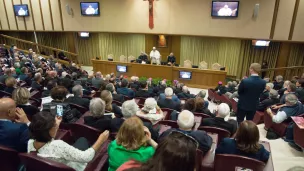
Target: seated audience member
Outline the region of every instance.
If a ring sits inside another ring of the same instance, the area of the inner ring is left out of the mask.
[[[211,112],[210,111],[205,105],[205,103],[204,99],[200,98],[195,98],[194,100],[195,104],[195,108],[194,108],[193,112],[199,113],[203,113],[208,115],[212,117],[213,117],[216,115]]]
[[[131,81],[129,85],[131,89],[136,90],[136,91],[139,90],[140,85],[139,81],[138,83],[139,78],[135,76],[132,76],[131,79]]]
[[[178,111],[182,110],[181,109],[181,107],[180,103],[173,101],[172,97],[173,95],[173,89],[169,87],[165,89],[165,99],[159,99],[157,103],[160,108],[167,108],[172,109]]]
[[[270,153],[265,149],[263,145],[259,144],[260,137],[259,135],[259,131],[255,123],[251,121],[246,120],[241,123],[237,131],[236,135],[234,139],[226,138],[224,138],[217,148],[216,150],[216,154],[231,154],[243,156],[259,160],[265,162],[267,162],[269,158]]]
[[[139,97],[144,98],[153,97],[153,94],[148,91],[148,86],[146,81],[140,81],[140,86],[139,90],[135,92],[135,97]]]
[[[139,117],[147,119],[151,121],[154,126],[158,121],[159,121],[163,119],[164,117],[162,110],[157,106],[157,103],[155,99],[153,98],[148,98],[145,100],[144,107],[139,111],[137,111],[136,115]]]
[[[266,77],[262,78],[267,82],[265,83],[269,83],[270,82],[270,78]]]
[[[162,141],[158,145],[156,149],[155,153],[151,159],[146,162],[142,163],[131,159],[131,160],[125,163],[116,170],[118,171],[127,171],[129,169],[133,171],[164,171],[195,171],[196,150],[198,146],[198,142],[190,137],[181,132],[175,131],[170,134]]]
[[[299,79],[296,84],[298,88],[296,90],[296,94],[299,100],[299,101],[304,102],[304,79]]]
[[[47,103],[43,104],[43,109],[44,111],[48,111],[55,114],[56,112],[57,105],[61,105],[63,108],[63,112],[62,121],[65,123],[73,123],[77,121],[81,116],[82,115],[79,111],[75,109],[71,109],[70,105],[68,103],[64,103],[65,100],[68,93],[67,89],[65,87],[61,86],[56,86],[58,87],[54,87],[51,91],[51,97],[53,100],[49,103]]]
[[[103,101],[104,99],[105,104],[105,108],[106,112],[112,113],[111,112],[121,117],[123,116],[120,108],[114,103],[112,104],[113,99],[112,96],[111,92],[110,92],[106,90],[102,91],[100,97]]]
[[[5,80],[5,84],[6,86],[4,90],[6,92],[12,94],[12,93],[15,89],[17,86],[17,82],[15,78],[13,77],[9,77]]]
[[[78,171],[83,171],[86,167],[89,162],[93,160],[95,154],[103,143],[107,140],[109,135],[109,131],[104,131],[98,138],[94,144],[90,147],[88,140],[82,137],[77,140],[73,145],[69,145],[69,144],[61,140],[54,140],[54,139],[59,128],[61,122],[61,118],[47,112],[40,112],[34,116],[30,125],[29,128],[31,134],[31,138],[28,143],[28,153],[37,152],[37,155],[43,157],[65,164],[70,167]]]
[[[132,117],[135,117],[138,110],[139,110],[138,106],[134,100],[127,100],[129,101],[125,101],[122,106],[122,110],[123,118],[115,118],[111,120],[111,132],[118,132],[118,131],[125,120]],[[142,123],[148,128],[151,133],[152,137],[153,140],[157,140],[158,136],[158,132],[153,129],[151,122],[146,122]]]
[[[177,93],[178,98],[183,99],[187,99],[196,97],[192,94],[191,95],[187,86],[183,86],[182,88],[182,92],[178,94]]]
[[[187,110],[183,110],[178,116],[177,125],[178,123],[179,128],[172,128],[162,133],[159,138],[159,142],[161,142],[162,139],[167,136],[172,132],[177,131],[181,132],[193,138],[198,142],[199,146],[198,148],[204,152],[206,152],[210,150],[212,143],[212,139],[206,132],[202,131],[192,131],[192,129],[195,123],[193,113]]]
[[[124,101],[124,96],[120,94],[117,94],[117,92],[115,90],[114,84],[110,83],[106,85],[106,90],[110,91],[112,95],[113,99],[113,100],[123,103]]]
[[[216,92],[220,95],[225,94],[227,92],[227,88],[221,84],[224,84],[220,81],[219,80],[218,85],[215,89]]]
[[[67,98],[64,102],[66,103],[70,103],[78,105],[87,108],[85,109],[89,109],[90,101],[90,100],[86,98],[82,98],[83,96],[83,87],[80,85],[76,85],[72,88],[72,92],[74,96],[71,96]]]
[[[237,121],[233,120],[224,121],[226,117],[229,117],[230,113],[230,109],[228,105],[226,103],[222,103],[218,106],[218,110],[216,116],[217,117],[211,118],[207,118],[202,120],[201,126],[207,126],[221,128],[226,130],[230,132],[232,137],[236,131],[237,127]]]
[[[42,79],[42,77],[40,73],[36,73],[34,76],[34,80],[32,81],[31,88],[37,90],[43,90],[43,86],[41,85]]]
[[[273,83],[267,83],[264,91],[263,92],[260,96],[260,101],[262,101],[269,98],[269,94],[271,89],[273,89]]]
[[[27,77],[28,71],[29,70],[25,67],[22,67],[21,69],[21,73],[18,78],[22,81],[25,81],[28,76]]]
[[[135,92],[132,90],[128,88],[127,88],[129,83],[127,79],[123,79],[121,82],[121,87],[117,89],[117,93],[120,94],[121,94],[130,98],[133,98],[135,96]]]
[[[167,87],[166,81],[164,80],[160,82],[160,85],[154,88],[153,92],[157,94],[158,95],[163,94],[161,93],[165,93],[164,92]]]
[[[297,80],[298,82],[299,77],[297,76],[293,76],[291,80],[291,83],[296,84]]]
[[[93,72],[92,74],[89,74],[87,80],[86,80],[89,85],[93,84],[92,83],[92,80],[94,76]]]
[[[275,104],[279,103],[278,92],[276,91],[277,90],[271,89],[269,93],[269,98],[265,99],[259,103],[258,108],[257,106],[257,111],[259,111],[263,112],[269,107]]]
[[[283,80],[283,76],[279,75],[277,76],[276,77],[274,83],[274,88],[273,89],[277,90],[277,91],[283,88],[284,81]]]
[[[209,104],[208,100],[205,100],[206,95],[206,91],[205,90],[201,90],[196,96],[196,98],[199,97],[203,99],[204,99],[205,102],[204,107],[207,108],[208,108]]]
[[[287,89],[287,88],[289,85],[290,83],[291,85],[291,82],[287,80],[288,81],[285,81],[282,88],[278,90],[279,95],[281,100],[281,98],[282,98],[284,94]]]
[[[276,107],[275,109],[280,108],[276,115],[273,114],[270,108],[267,109],[267,113],[271,116],[273,122],[276,123],[281,123],[286,120],[290,120],[291,118],[289,117],[293,116],[297,116],[303,113],[304,113],[304,108],[303,104],[298,101],[298,99],[295,94],[288,94],[284,97],[285,99],[285,104]]]
[[[133,117],[126,119],[119,130],[115,140],[111,142],[108,147],[109,161],[109,167],[108,171],[116,171],[118,167],[119,167],[124,163],[132,159],[133,159],[139,162],[145,162],[149,159],[154,155],[155,149],[157,147],[157,143],[151,138],[151,134],[147,128],[143,124],[141,120],[137,117]]]
[[[230,81],[229,81],[226,86],[226,90],[227,92],[226,93],[230,92],[228,93],[234,93],[235,91],[235,87],[234,87],[232,82]]]
[[[32,105],[29,103],[30,93],[27,88],[21,87],[19,87],[14,90],[12,94],[12,99],[14,99],[14,100],[17,105],[17,107],[23,109],[23,110],[30,119],[33,115],[34,115],[39,112],[39,110],[36,106]]]
[[[102,72],[97,72],[94,79],[93,77],[91,83],[93,84],[91,85],[98,89],[100,89],[102,81],[103,82],[104,82],[103,77],[101,73]]]
[[[26,115],[22,109],[16,107],[15,101],[9,98],[1,98],[0,101],[0,134],[0,145],[13,149],[19,152],[26,152],[27,150],[27,144],[29,139],[29,135],[28,126],[30,123]]]
[[[182,87],[185,85],[181,83],[177,83],[176,86],[175,90],[174,88],[174,93],[177,94],[182,93]]]
[[[111,129],[111,115],[109,116],[105,116],[105,103],[102,99],[98,98],[95,98],[91,100],[90,105],[90,116],[85,116],[84,119],[84,123],[89,126],[96,128],[102,131],[109,130]]]
[[[13,75],[12,74],[11,69],[7,68],[4,70],[4,74],[0,76],[0,82],[4,84],[5,84],[5,80],[9,77]]]
[[[45,89],[42,93],[42,97],[47,97],[51,95],[51,90],[55,87],[57,86],[57,82],[53,80],[50,80],[47,84],[46,88],[48,89],[46,91]]]
[[[285,104],[285,98],[287,94],[295,94],[296,96],[296,85],[292,83],[291,83],[287,86],[287,90],[285,91],[283,96],[281,96],[280,103]]]

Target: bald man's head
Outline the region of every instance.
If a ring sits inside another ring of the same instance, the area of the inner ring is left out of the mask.
[[[15,112],[16,114],[16,105],[14,100],[10,98],[1,98],[0,101],[0,117],[1,119],[5,119],[14,120],[16,115]]]

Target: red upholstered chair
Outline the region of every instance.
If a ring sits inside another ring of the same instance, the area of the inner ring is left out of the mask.
[[[135,101],[139,106],[139,104],[144,105],[146,98],[137,97],[136,96]]]
[[[8,93],[4,91],[0,91],[0,98],[6,97],[10,97],[8,98],[12,97],[12,94]]]
[[[82,124],[84,124],[84,117],[89,116],[90,116],[90,112],[88,111],[78,119],[75,123]]]
[[[302,148],[304,148],[304,129],[300,127],[304,126],[303,125],[302,117],[295,117],[297,118],[293,118],[294,122],[295,122],[293,130],[294,138],[294,142],[299,146]]]
[[[254,171],[263,171],[265,167],[265,163],[258,160],[246,157],[236,155],[226,154],[218,154],[215,156],[215,160],[214,171],[222,171],[224,170],[235,171],[237,167],[241,168],[245,168],[250,169]]]
[[[86,108],[82,106],[76,104],[70,103],[71,108],[73,109],[73,108],[77,109],[80,113],[86,113],[89,109]]]
[[[30,97],[29,102],[30,104],[37,107],[41,107],[42,101],[41,97],[40,99],[35,99],[37,98]]]
[[[164,120],[170,120],[170,116],[173,111],[173,109],[165,108],[161,108],[161,109],[163,112],[164,116]]]
[[[230,99],[231,104],[232,108],[232,109],[236,114],[237,110],[237,103],[234,99]]]
[[[218,142],[221,142],[223,138],[229,138],[231,136],[230,132],[224,129],[220,128],[206,126],[202,126],[197,129],[199,130],[204,130],[204,131],[216,134],[218,134]]]
[[[253,119],[253,121],[255,124],[259,124],[264,123],[264,116],[265,112],[258,111],[257,110]]]
[[[214,162],[215,152],[218,142],[218,136],[217,134],[209,133],[208,134],[212,139],[212,145],[210,150],[204,154],[204,156],[200,163],[201,165],[201,169],[197,170],[198,171],[214,171]]]
[[[123,95],[123,96],[125,100],[125,101],[134,99],[128,96]]]
[[[278,124],[273,122],[272,119],[268,113],[265,113],[264,117],[265,129],[267,129],[272,128],[275,133],[276,133],[281,137],[283,137],[285,135],[286,131],[287,128],[290,122],[291,121],[285,121],[281,123]]]
[[[166,120],[161,120],[163,121],[159,121],[156,126],[159,126],[160,130],[159,128],[159,135],[160,135],[167,130],[173,128],[178,128],[178,125],[176,121]]]
[[[7,171],[17,171],[20,164],[20,160],[18,156],[18,152],[12,149],[2,146],[0,146],[0,168],[1,168],[0,170]]]
[[[209,101],[213,101],[214,99],[214,92],[215,94],[214,89],[208,89],[208,99]]]
[[[101,93],[101,91],[96,91],[93,97],[100,97]]]
[[[40,99],[41,99],[42,95],[42,92],[37,90],[35,90],[31,92],[30,95],[31,98]]]
[[[99,92],[99,89],[93,86],[90,86],[88,87],[97,92],[98,90]]]
[[[195,112],[193,113],[195,117],[195,125],[193,129],[193,130],[197,130],[199,126],[200,126],[203,119],[205,118],[209,118],[212,117],[208,115],[203,113],[197,113]]]
[[[117,105],[118,106],[122,106],[122,103],[118,101],[113,100],[112,103]]]

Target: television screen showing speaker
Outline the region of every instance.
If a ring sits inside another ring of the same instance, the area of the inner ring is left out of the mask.
[[[117,65],[117,69],[116,67],[117,71],[117,72],[124,73],[128,72],[127,71],[127,66]]]
[[[192,77],[192,72],[182,71],[180,71],[179,74],[179,78],[182,79],[191,79]]]
[[[29,16],[29,14],[28,5],[24,4],[22,5],[15,5],[13,6],[14,10],[15,16]]]
[[[258,46],[262,47],[269,46],[270,42],[271,41],[261,40],[252,40],[252,45],[254,46]]]
[[[239,5],[239,1],[212,1],[212,7],[211,16],[216,17],[238,17]]]
[[[100,15],[99,4],[99,2],[80,2],[81,14],[85,16],[96,16]]]

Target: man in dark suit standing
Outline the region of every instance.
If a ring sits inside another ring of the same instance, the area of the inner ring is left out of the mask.
[[[65,102],[79,105],[88,109],[89,109],[90,100],[85,98],[82,98],[83,94],[83,87],[80,85],[75,85],[72,89],[72,91],[74,95],[75,96],[71,96],[65,100]]]
[[[238,102],[237,119],[238,123],[241,123],[244,119],[246,116],[246,120],[252,120],[254,117],[259,101],[260,94],[264,91],[266,85],[266,81],[260,78],[258,74],[261,70],[261,65],[257,63],[252,63],[249,69],[249,71],[251,75],[250,77],[242,80],[239,86],[238,90],[239,98]]]
[[[0,100],[0,145],[13,149],[19,152],[27,152],[27,145],[29,138],[29,134],[28,127],[30,123],[30,122],[27,117],[23,110],[19,108],[16,108],[16,105],[14,100],[9,98],[3,98],[1,99]]]

